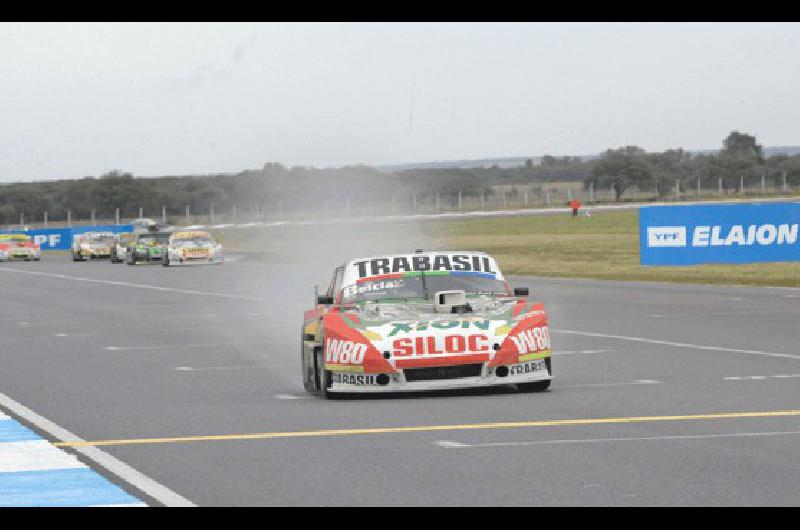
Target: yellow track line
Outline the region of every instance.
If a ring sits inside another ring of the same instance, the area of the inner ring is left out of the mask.
[[[536,427],[628,423],[667,421],[702,420],[734,418],[751,418],[793,416],[800,416],[800,410],[787,410],[783,411],[715,413],[668,416],[647,416],[587,419],[569,419],[514,422],[397,427],[325,430],[218,435],[159,438],[145,438],[89,441],[59,442],[52,444],[59,447],[68,447],[173,443],[208,441],[220,441],[309,437],[324,436],[362,435],[392,433],[425,432]]]

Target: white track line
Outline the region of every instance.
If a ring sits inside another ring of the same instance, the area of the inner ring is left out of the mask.
[[[450,449],[457,448],[498,447],[556,444],[596,443],[628,441],[655,441],[678,440],[705,439],[747,437],[761,437],[791,435],[799,435],[800,431],[785,431],[783,432],[751,432],[704,435],[678,435],[668,436],[646,437],[602,438],[574,439],[569,439],[534,441],[506,442],[476,443],[473,444],[454,441],[444,440],[436,441],[435,444],[441,447]]]
[[[76,452],[81,454],[87,458],[166,506],[193,507],[195,504],[107,453],[93,446],[82,446],[71,448]],[[78,442],[84,440],[36,413],[4,394],[0,393],[0,404],[18,416],[60,441]]]
[[[138,351],[159,350],[179,348],[197,348],[220,347],[236,347],[253,346],[269,344],[271,343],[267,341],[257,341],[259,342],[241,343],[207,343],[185,344],[160,345],[148,346],[108,346],[104,347],[104,350],[111,351]]]
[[[94,278],[79,277],[60,274],[39,272],[2,267],[0,271],[20,273],[77,281],[96,283],[127,287],[179,293],[186,294],[209,296],[256,301],[263,301],[262,298],[244,295],[189,290],[143,284],[138,284],[127,282],[96,279]]]
[[[593,383],[587,384],[565,385],[554,386],[551,388],[583,388],[606,387],[613,387],[624,386],[639,385],[660,384],[663,382],[649,379],[643,379],[641,380],[636,380],[631,382],[611,383]]]
[[[230,366],[216,366],[200,367],[182,366],[174,367],[173,370],[180,371],[211,371],[242,370],[265,369],[269,369],[269,367],[260,365],[232,365]]]
[[[568,330],[550,329],[551,332],[613,339],[662,345],[674,347],[694,349],[710,351],[717,351],[748,354],[773,357],[787,358],[800,360],[800,355],[796,355],[784,353],[769,352],[754,350],[749,350],[711,346],[675,342],[645,338],[608,334]]]
[[[555,351],[551,354],[556,355],[561,355],[582,354],[587,354],[604,353],[613,351],[615,350],[579,350],[575,351]]]
[[[723,380],[739,381],[740,380],[760,380],[773,379],[796,378],[800,378],[800,374],[776,374],[774,375],[767,375],[745,376],[733,376],[723,377]]]

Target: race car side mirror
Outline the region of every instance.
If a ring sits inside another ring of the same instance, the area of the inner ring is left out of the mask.
[[[320,305],[331,305],[335,302],[334,301],[332,296],[320,295],[317,298],[317,303]]]
[[[529,288],[527,287],[515,287],[513,293],[514,291],[514,296],[528,296],[529,294]]]

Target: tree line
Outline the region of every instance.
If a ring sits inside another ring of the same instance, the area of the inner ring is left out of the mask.
[[[713,188],[719,186],[725,191],[739,189],[741,185],[750,186],[763,180],[775,186],[780,186],[785,182],[792,185],[800,183],[800,155],[791,156],[783,154],[765,157],[762,146],[757,143],[755,137],[738,131],[732,131],[723,142],[722,148],[718,153],[693,155],[681,149],[670,150],[660,153],[648,153],[639,147],[631,146],[606,151],[594,164],[590,174],[583,179],[585,187],[602,187],[606,189],[613,187],[617,201],[621,201],[625,191],[634,186],[640,189],[653,189],[662,197],[669,196],[676,184],[684,189],[698,185],[703,188]]]
[[[384,204],[397,199],[427,201],[438,195],[451,202],[459,194],[492,196],[492,186],[502,184],[523,185],[554,182],[580,182],[596,190],[613,188],[618,201],[624,199],[625,191],[632,188],[655,189],[663,196],[670,194],[677,179],[683,187],[694,186],[699,178],[703,187],[716,187],[722,177],[724,189],[736,189],[742,180],[750,186],[765,176],[771,182],[781,184],[784,173],[789,184],[800,184],[800,156],[779,155],[766,157],[753,136],[734,131],[724,141],[719,153],[692,154],[680,149],[651,154],[635,145],[610,150],[593,159],[545,156],[535,165],[530,159],[523,167],[448,168],[396,170],[390,172],[367,166],[350,166],[337,168],[289,167],[276,163],[268,163],[258,170],[246,170],[235,174],[140,177],[118,170],[97,177],[43,182],[0,184],[0,224],[18,223],[21,213],[29,220],[39,220],[46,211],[51,220],[64,220],[69,209],[74,219],[88,219],[93,211],[97,218],[113,218],[118,207],[122,218],[136,217],[141,207],[152,217],[164,206],[171,215],[183,212],[187,205],[193,213],[231,212],[233,208],[251,212],[272,212],[284,210],[346,209],[365,204]]]

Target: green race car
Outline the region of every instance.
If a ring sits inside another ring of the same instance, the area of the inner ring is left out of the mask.
[[[166,251],[166,246],[169,240],[171,232],[148,232],[136,234],[136,239],[129,244],[126,254],[128,265],[134,265],[140,263],[161,263]]]

